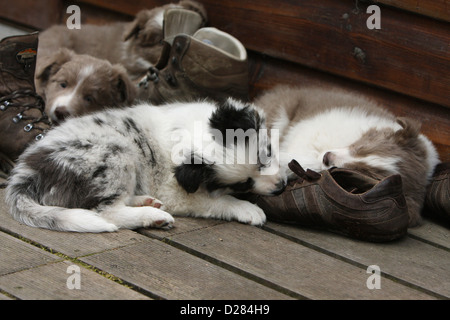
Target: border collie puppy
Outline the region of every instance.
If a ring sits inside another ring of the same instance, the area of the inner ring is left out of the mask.
[[[61,122],[70,116],[77,116],[96,111],[109,107],[116,107],[132,104],[136,96],[136,90],[125,70],[121,65],[113,65],[105,60],[98,59],[88,55],[80,55],[66,49],[60,49],[52,55],[42,58],[37,68],[35,78],[36,90],[46,101],[45,111],[54,124]]]
[[[266,111],[268,127],[279,130],[280,142],[280,164],[288,172],[287,164],[294,158],[304,167],[317,171],[328,169],[335,166],[357,170],[375,178],[380,178],[395,174],[401,175],[410,217],[410,226],[414,226],[421,222],[420,214],[423,204],[427,185],[435,166],[439,162],[437,153],[431,141],[420,133],[420,124],[412,119],[397,118],[372,100],[351,92],[314,86],[305,86],[298,88],[279,86],[258,97],[254,104]]]
[[[262,225],[266,219],[262,210],[252,203],[234,198],[230,193],[250,191],[259,194],[269,195],[282,192],[286,180],[280,173],[274,174],[271,168],[279,169],[276,160],[261,162],[259,153],[269,156],[271,148],[266,139],[260,139],[258,132],[265,128],[265,116],[252,105],[245,105],[231,99],[221,105],[208,102],[180,103],[156,107],[144,104],[130,108],[109,110],[68,120],[48,132],[45,138],[32,145],[23,153],[11,174],[6,193],[6,201],[14,218],[30,226],[66,231],[93,232],[115,231],[120,228],[132,229],[142,227],[169,227],[175,222],[171,214],[187,215],[238,221],[255,225]],[[237,134],[226,140],[223,136],[240,128],[246,134],[243,140]],[[255,149],[258,155],[249,154],[250,149]]]

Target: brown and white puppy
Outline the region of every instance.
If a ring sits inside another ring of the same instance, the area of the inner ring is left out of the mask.
[[[424,200],[428,180],[431,176],[435,166],[439,162],[437,153],[432,143],[420,131],[420,123],[411,119],[397,118],[372,100],[352,92],[315,86],[305,86],[298,88],[279,86],[259,97],[254,103],[266,112],[268,129],[279,129],[280,143],[280,164],[287,169],[288,162],[295,158],[305,168],[317,171],[328,169],[335,166],[358,170],[376,178],[397,174],[401,175],[410,218],[410,226],[416,225],[421,221],[420,214]]]
[[[133,81],[141,77],[159,60],[162,49],[164,12],[168,9],[175,8],[182,8],[196,11],[206,20],[206,11],[202,5],[194,1],[181,1],[177,4],[168,4],[149,10],[141,10],[132,22],[119,22],[103,25],[82,24],[81,29],[69,29],[64,25],[53,26],[41,33],[39,37],[39,48],[37,65],[39,65],[41,57],[51,55],[60,48],[68,48],[79,54],[87,54],[101,59],[105,59],[114,64],[121,63],[124,67]]]
[[[53,54],[42,59],[36,69],[35,83],[37,93],[41,95],[46,102],[45,112],[55,124],[61,122],[70,116],[77,116],[106,108],[119,107],[132,104],[136,95],[136,90],[122,65],[113,65],[106,60],[98,59],[88,55],[80,55],[66,49],[61,49]]]

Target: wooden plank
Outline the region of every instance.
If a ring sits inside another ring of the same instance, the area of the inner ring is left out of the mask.
[[[194,231],[211,227],[225,223],[227,222],[222,220],[209,219],[195,218],[187,217],[175,216],[175,220],[174,227],[169,230],[147,229],[142,228],[137,230],[140,233],[149,237],[160,240],[164,240],[164,239],[175,235],[182,234]]]
[[[278,288],[283,288],[294,294],[313,299],[428,299],[433,297],[384,278],[382,280],[384,290],[369,290],[366,285],[368,277],[366,270],[334,258],[317,251],[254,227],[233,222],[170,237],[167,241],[202,256],[212,259],[218,264],[269,283]]]
[[[166,299],[206,299],[210,300],[223,299],[290,299],[290,297],[217,266],[157,240],[152,240],[123,248],[80,258],[84,262],[95,266],[159,297]]]
[[[422,241],[430,243],[430,244],[448,249],[450,249],[450,232],[449,228],[437,223],[432,221],[428,219],[425,219],[423,225],[413,228],[408,229],[408,234]]]
[[[329,87],[337,87],[352,91],[356,93],[365,95],[377,101],[397,116],[405,116],[420,120],[422,124],[422,132],[433,141],[440,155],[441,161],[450,161],[450,111],[448,108],[409,97],[390,91],[383,90],[354,81],[348,80],[335,76],[316,71],[291,62],[283,61],[252,52],[250,52],[249,66],[250,88],[250,95],[252,98],[260,94],[278,84],[286,84],[296,86],[301,86],[304,84],[314,84]]]
[[[450,2],[447,0],[435,0],[431,1],[427,0],[372,0],[375,4],[379,3],[388,5],[430,17],[450,22]]]
[[[112,233],[102,233],[98,234],[90,233],[86,233],[62,232],[37,228],[27,226],[16,221],[9,215],[4,199],[5,193],[5,189],[0,189],[0,229],[11,234],[16,234],[33,241],[39,244],[73,258],[85,255],[125,246],[147,240],[147,238],[136,233],[130,230],[122,230]]]
[[[408,237],[392,243],[382,243],[376,244],[357,241],[327,232],[322,232],[297,226],[283,225],[269,222],[264,228],[278,234],[283,234],[290,238],[295,239],[305,244],[355,262],[364,265],[378,265],[383,273],[398,280],[423,289],[440,297],[450,298],[450,258],[450,252]]]
[[[60,260],[60,258],[34,246],[4,233],[0,232],[0,244],[1,242],[0,251],[0,275],[4,275],[36,267],[37,266]]]
[[[75,264],[67,260],[62,262],[54,263],[4,276],[0,276],[0,288],[5,291],[20,299],[35,300],[129,300],[148,300],[149,298],[126,287],[106,278],[99,274],[80,266],[76,265],[75,266],[80,268],[79,272],[80,285],[79,289],[75,288],[69,289],[67,285],[68,278],[76,274],[73,271],[67,272],[69,267]],[[70,279],[68,284],[75,284]]]

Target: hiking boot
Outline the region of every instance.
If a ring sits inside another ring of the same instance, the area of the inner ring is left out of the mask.
[[[338,168],[333,168],[319,173],[310,170],[306,171],[294,160],[289,163],[289,167],[299,178],[291,181],[281,195],[272,197],[259,196],[256,202],[264,211],[268,219],[279,222],[319,227],[357,239],[376,242],[389,241],[400,238],[406,234],[408,225],[409,217],[405,200],[402,190],[402,181],[400,175],[393,175],[381,180],[374,179],[353,170]]]
[[[157,65],[150,69],[148,73],[139,84],[140,90],[140,98],[156,105],[176,101],[191,101],[204,98],[208,98],[219,102],[231,97],[241,100],[248,101],[248,75],[247,52],[243,45],[235,38],[230,35],[215,28],[201,28],[192,35],[180,34],[165,42],[165,48]]]
[[[34,84],[34,77],[38,40],[38,34],[34,33],[29,35],[7,37],[0,41],[0,137],[0,168],[3,172],[2,176],[9,173],[18,157],[31,142],[43,138],[45,131],[50,128],[50,122],[44,112],[44,102],[42,98],[36,94]]]
[[[426,195],[425,202],[426,213],[430,215],[437,216],[444,219],[450,223],[450,162],[444,162],[446,163],[441,163],[436,166],[432,179],[432,180],[428,186]]]

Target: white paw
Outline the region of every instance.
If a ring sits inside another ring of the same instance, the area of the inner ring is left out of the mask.
[[[130,205],[134,207],[141,207],[148,206],[158,208],[163,210],[163,203],[159,200],[153,197],[146,195],[142,196],[135,196],[131,201]]]
[[[149,227],[165,229],[170,229],[173,227],[174,219],[170,214],[162,210],[155,208],[147,208],[153,210],[150,210],[142,216],[142,227],[146,228]]]
[[[235,219],[240,222],[253,225],[259,226],[263,225],[266,221],[266,216],[261,208],[249,202],[244,201],[240,201],[239,205],[233,206]]]

